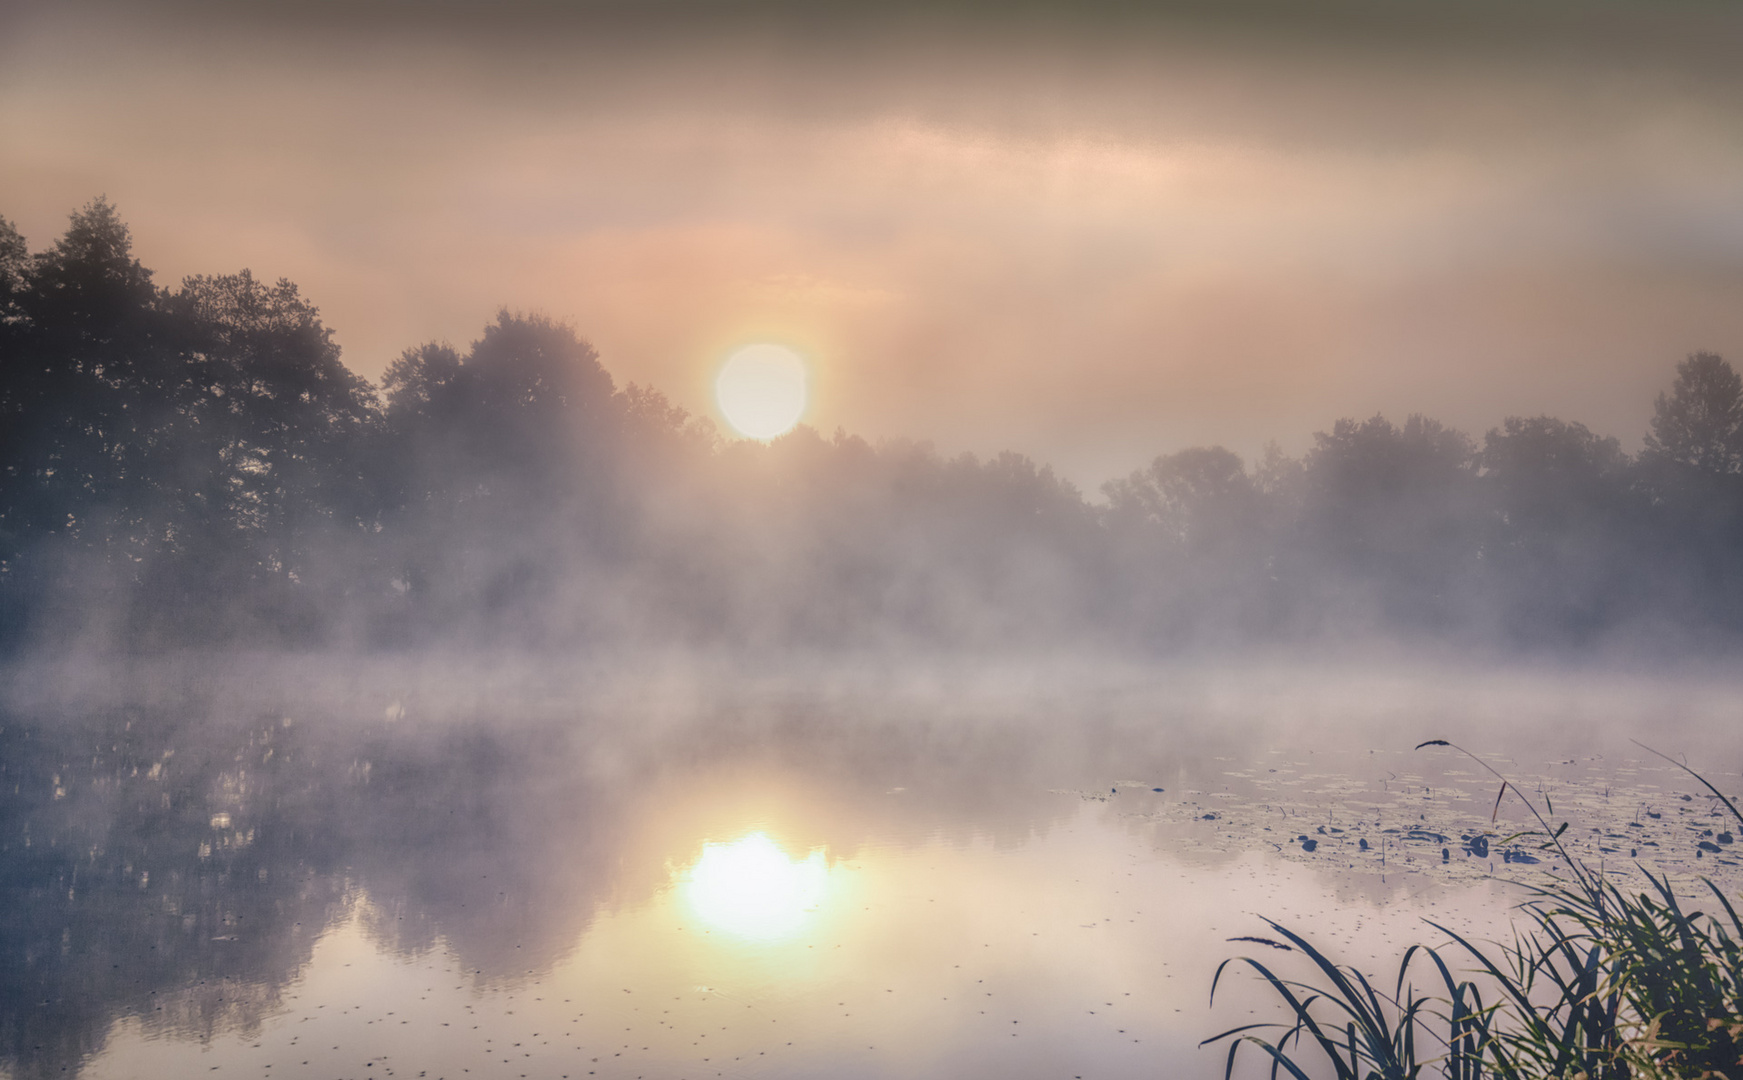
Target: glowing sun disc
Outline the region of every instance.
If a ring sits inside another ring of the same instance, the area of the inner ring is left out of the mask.
[[[716,399],[722,414],[732,427],[745,436],[757,439],[771,439],[792,429],[798,422],[807,404],[807,372],[802,358],[790,349],[774,344],[754,344],[738,350],[724,364],[715,382]]]
[[[755,832],[728,843],[709,842],[683,882],[682,891],[691,910],[717,928],[747,939],[766,942],[788,937],[802,929],[823,899],[828,873],[823,852],[817,849],[801,860],[791,859],[766,833]]]

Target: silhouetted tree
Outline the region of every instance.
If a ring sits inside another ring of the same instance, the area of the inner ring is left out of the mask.
[[[378,499],[365,468],[367,444],[381,422],[373,388],[343,365],[338,347],[312,307],[288,280],[266,287],[245,270],[237,275],[189,278],[173,301],[188,330],[189,357],[203,384],[204,424],[214,432],[224,489],[237,514],[271,532],[290,535],[314,522],[337,524],[347,530],[366,525],[376,516]]]
[[[1193,448],[1156,458],[1148,468],[1103,486],[1110,503],[1109,516],[1117,522],[1150,526],[1168,541],[1194,551],[1204,551],[1252,533],[1257,527],[1258,493],[1239,456],[1220,446]]]
[[[25,448],[26,409],[31,405],[30,374],[24,354],[24,313],[21,300],[29,267],[29,254],[23,237],[10,222],[0,217],[0,591],[17,582],[6,576],[18,573],[16,562],[25,527],[26,507],[18,505],[27,487]]]
[[[550,598],[556,585],[580,581],[579,564],[618,549],[622,525],[614,476],[621,432],[613,384],[593,349],[567,326],[536,315],[514,315],[504,309],[463,358],[448,345],[432,344],[408,351],[391,365],[383,382],[404,512],[393,522],[393,535],[404,543],[402,583],[415,598],[442,595],[448,618],[520,618],[522,604]],[[569,607],[584,609],[586,597],[574,597]]]
[[[236,633],[239,612],[270,634],[316,634],[336,589],[342,593],[358,566],[338,572],[336,542],[354,543],[379,513],[379,496],[367,475],[379,413],[370,386],[343,366],[329,332],[288,281],[265,287],[248,274],[190,278],[176,294],[161,292],[132,253],[128,231],[112,207],[100,199],[75,215],[64,238],[34,257],[20,257],[14,233],[0,238],[0,286],[6,290],[0,436],[0,560],[8,621],[15,631],[27,612],[58,595],[69,625],[111,615],[127,636],[223,637]],[[330,588],[312,587],[323,574]]]
[[[1542,416],[1529,418],[1509,417],[1500,429],[1489,430],[1480,459],[1494,519],[1483,548],[1498,608],[1509,631],[1521,638],[1580,636],[1608,628],[1622,611],[1641,602],[1646,592],[1638,559],[1643,503],[1634,489],[1631,462],[1616,439],[1597,436],[1582,425]]]
[[[346,368],[316,309],[287,281],[267,285],[248,274],[190,277],[174,292],[154,286],[115,210],[99,199],[73,215],[65,236],[37,254],[0,218],[0,634],[17,643],[24,627],[106,623],[122,644],[326,640],[357,613],[370,641],[476,637],[537,646],[606,635],[643,642],[793,646],[1223,641],[1340,633],[1490,634],[1496,613],[1513,641],[1587,641],[1641,619],[1700,632],[1743,629],[1743,380],[1717,355],[1698,353],[1679,365],[1638,460],[1581,425],[1547,417],[1509,418],[1482,446],[1428,418],[1341,420],[1298,462],[1271,445],[1255,468],[1220,446],[1180,450],[1104,487],[1106,508],[1090,507],[1074,486],[1022,454],[941,456],[930,444],[823,435],[804,425],[774,442],[728,441],[650,388],[617,389],[595,351],[566,325],[504,310],[464,352],[439,343],[408,350],[387,370],[383,399]]]
[[[1149,467],[1102,487],[1109,504],[1103,516],[1116,552],[1123,587],[1111,593],[1145,636],[1155,640],[1227,641],[1254,631],[1270,601],[1269,563],[1276,534],[1276,511],[1284,502],[1265,486],[1276,477],[1249,474],[1239,456],[1220,446],[1192,448],[1156,458]],[[1281,452],[1267,459],[1270,466],[1278,466]]]
[[[26,611],[48,600],[70,557],[80,559],[86,588],[107,588],[123,596],[140,563],[161,547],[165,530],[163,494],[172,481],[176,419],[187,389],[169,343],[172,336],[149,272],[132,255],[129,233],[111,206],[99,199],[72,216],[68,232],[51,248],[23,261],[11,237],[6,242],[11,292],[0,381],[0,566],[6,573],[5,624],[16,634]]]
[[[23,316],[17,307],[17,296],[25,286],[25,277],[28,271],[29,255],[26,242],[13,224],[0,216],[0,326],[8,326],[21,320]]]
[[[163,383],[162,324],[155,310],[156,292],[148,272],[132,257],[129,233],[109,205],[100,199],[73,217],[69,231],[54,247],[25,262],[11,253],[9,277],[22,268],[10,290],[16,333],[11,337],[1,386],[7,483],[0,510],[16,553],[19,544],[41,534],[85,534],[94,544],[101,538],[89,529],[90,515],[105,512],[104,529],[126,524],[129,485],[145,482],[151,471],[141,457],[164,416],[140,391]]]
[[[1615,438],[1596,436],[1583,425],[1542,416],[1530,418],[1508,417],[1502,428],[1489,430],[1479,461],[1496,496],[1496,506],[1504,520],[1507,535],[1514,541],[1529,542],[1530,538],[1563,531],[1581,532],[1597,527],[1621,509],[1629,481],[1629,460]]]
[[[189,278],[165,304],[177,323],[183,368],[195,388],[179,419],[181,450],[176,486],[182,510],[173,537],[184,564],[160,576],[159,587],[188,592],[187,561],[198,563],[200,576],[253,593],[257,615],[303,635],[320,633],[323,609],[341,598],[367,563],[357,544],[381,516],[383,493],[372,468],[383,425],[373,389],[342,364],[338,347],[312,307],[287,280],[268,287],[246,271],[233,275]]]
[[[1663,617],[1681,625],[1743,628],[1743,380],[1721,356],[1698,352],[1679,364],[1670,395],[1659,395],[1640,463],[1642,488],[1653,501],[1646,563],[1655,573],[1655,591]]]
[[[1421,415],[1411,415],[1400,428],[1377,415],[1367,421],[1339,420],[1330,433],[1318,432],[1304,462],[1302,514],[1289,569],[1295,588],[1303,591],[1319,615],[1356,625],[1376,615],[1407,625],[1446,625],[1456,622],[1467,596],[1461,587],[1474,575],[1479,553],[1475,447],[1469,437]]]
[[[1676,380],[1669,396],[1660,393],[1645,444],[1647,453],[1714,473],[1735,473],[1743,471],[1743,380],[1724,359],[1713,353],[1697,352],[1678,365]]]
[[[588,459],[608,449],[615,433],[612,379],[598,362],[597,353],[568,327],[539,316],[515,316],[504,309],[463,359],[448,345],[432,344],[408,351],[390,366],[383,381],[391,427],[405,443],[420,474],[413,499],[434,497],[445,488],[450,497],[496,496],[499,502],[514,493],[538,499],[560,497],[591,477]]]

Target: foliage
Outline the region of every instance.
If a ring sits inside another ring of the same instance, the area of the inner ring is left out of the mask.
[[[1565,824],[1556,829],[1525,799],[1543,831],[1524,834],[1545,837],[1571,870],[1570,878],[1538,886],[1522,908],[1526,926],[1511,943],[1487,948],[1433,921],[1451,943],[1437,947],[1414,945],[1405,953],[1389,992],[1377,991],[1361,973],[1333,962],[1306,939],[1267,919],[1272,929],[1303,955],[1323,982],[1319,985],[1283,978],[1269,964],[1242,958],[1282,998],[1291,1019],[1283,1024],[1248,1024],[1206,1039],[1206,1044],[1230,1040],[1225,1075],[1232,1076],[1240,1046],[1256,1046],[1278,1071],[1306,1080],[1321,1059],[1339,1080],[1397,1080],[1433,1076],[1453,1080],[1624,1080],[1628,1078],[1708,1078],[1739,1075],[1743,1062],[1743,926],[1732,903],[1709,881],[1704,882],[1722,914],[1688,910],[1667,879],[1642,870],[1649,887],[1635,893],[1578,862],[1559,843]],[[1411,982],[1412,964],[1431,964],[1427,992]],[[1276,1027],[1284,1033],[1273,1041],[1253,1033]],[[1460,962],[1475,964],[1468,978],[1454,972]],[[1212,985],[1214,993],[1230,961],[1223,962]],[[1742,823],[1737,808],[1708,785]]]
[[[1743,379],[1717,354],[1703,352],[1694,354],[1678,365],[1676,381],[1670,395],[1659,395],[1645,444],[1646,452],[1711,473],[1743,473]]]
[[[1743,382],[1722,358],[1698,353],[1680,365],[1640,456],[1578,424],[1549,417],[1508,417],[1482,444],[1427,417],[1339,419],[1297,460],[1271,446],[1257,463],[1219,446],[1182,448],[1102,487],[1103,504],[1023,454],[944,455],[928,444],[799,429],[770,443],[732,442],[649,387],[620,387],[576,329],[540,315],[503,311],[466,347],[434,342],[406,350],[375,387],[348,370],[317,309],[289,282],[264,283],[246,271],[157,286],[116,210],[100,198],[73,215],[64,237],[37,253],[0,219],[0,653],[75,640],[132,650],[223,644],[392,646],[478,639],[560,649],[591,641],[826,647],[1051,645],[1140,651],[1382,638],[1489,647],[1582,648],[1615,637],[1726,649],[1743,630]]]

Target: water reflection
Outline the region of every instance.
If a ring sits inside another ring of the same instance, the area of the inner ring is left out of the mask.
[[[940,815],[934,802],[885,798],[891,775],[910,773],[914,750],[889,744],[877,755],[843,756],[825,724],[771,739],[714,723],[668,741],[624,739],[607,719],[504,723],[499,716],[427,726],[309,712],[235,717],[196,709],[116,709],[4,716],[0,729],[0,1062],[16,1077],[65,1076],[97,1063],[116,1023],[150,1040],[172,1037],[211,1045],[231,1034],[253,1039],[272,1018],[297,1009],[287,991],[316,968],[315,946],[343,930],[386,956],[449,961],[466,992],[501,993],[546,976],[569,959],[600,914],[640,910],[670,891],[670,866],[715,865],[698,837],[744,835],[744,822],[778,819],[801,823],[780,843],[800,854],[778,898],[796,930],[815,927],[814,850],[852,855],[867,837],[910,845],[937,831],[961,837],[993,834],[1015,844],[1067,808],[1027,806],[999,782],[938,784],[956,811]],[[726,873],[702,875],[714,914],[750,936],[774,934],[774,923],[745,915],[743,874],[735,887],[730,857]]]
[[[682,893],[689,908],[707,924],[753,942],[769,943],[790,939],[804,929],[828,894],[830,873],[823,851],[817,848],[801,859],[790,858],[766,833],[758,831],[726,843],[706,842],[700,859],[682,875]]]
[[[1463,761],[1409,753],[1409,744],[1448,729],[1357,732],[1341,744],[1287,745],[1263,717],[1165,715],[1150,700],[1048,705],[1037,716],[773,698],[706,709],[660,726],[614,706],[551,716],[438,721],[368,709],[106,708],[0,715],[0,1066],[16,1077],[188,1075],[221,1064],[283,1076],[384,1074],[458,1061],[475,1074],[693,1076],[730,1068],[760,1075],[1139,1075],[1213,1030],[1203,1007],[1209,972],[1257,912],[1306,921],[1370,968],[1419,935],[1421,913],[1463,929],[1506,910],[1486,859],[1410,846],[1412,831],[1455,837],[1487,824],[1495,791]],[[1505,768],[1580,813],[1594,859],[1639,849],[1701,871],[1736,866],[1700,795],[1665,765],[1613,753],[1626,739],[1546,724],[1516,726],[1547,746],[1577,745],[1580,760],[1515,758]],[[1711,775],[1735,786],[1734,750],[1709,757]]]

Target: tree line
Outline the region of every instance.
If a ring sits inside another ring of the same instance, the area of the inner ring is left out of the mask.
[[[1432,642],[1561,648],[1618,640],[1723,642],[1743,630],[1743,381],[1722,357],[1700,352],[1679,363],[1638,455],[1576,423],[1544,416],[1508,418],[1479,442],[1428,418],[1339,420],[1298,460],[1273,449],[1251,464],[1223,447],[1188,448],[1104,485],[1098,501],[1021,454],[942,456],[926,444],[798,430],[768,444],[730,441],[650,388],[617,386],[593,349],[562,323],[504,310],[464,352],[439,342],[406,350],[376,387],[347,369],[316,309],[286,280],[267,285],[246,272],[157,286],[115,210],[101,199],[80,210],[54,245],[36,252],[0,218],[0,647],[14,653],[78,642],[123,649],[235,646],[404,648],[422,645],[882,648],[1051,646],[1148,650],[1402,636]]]

